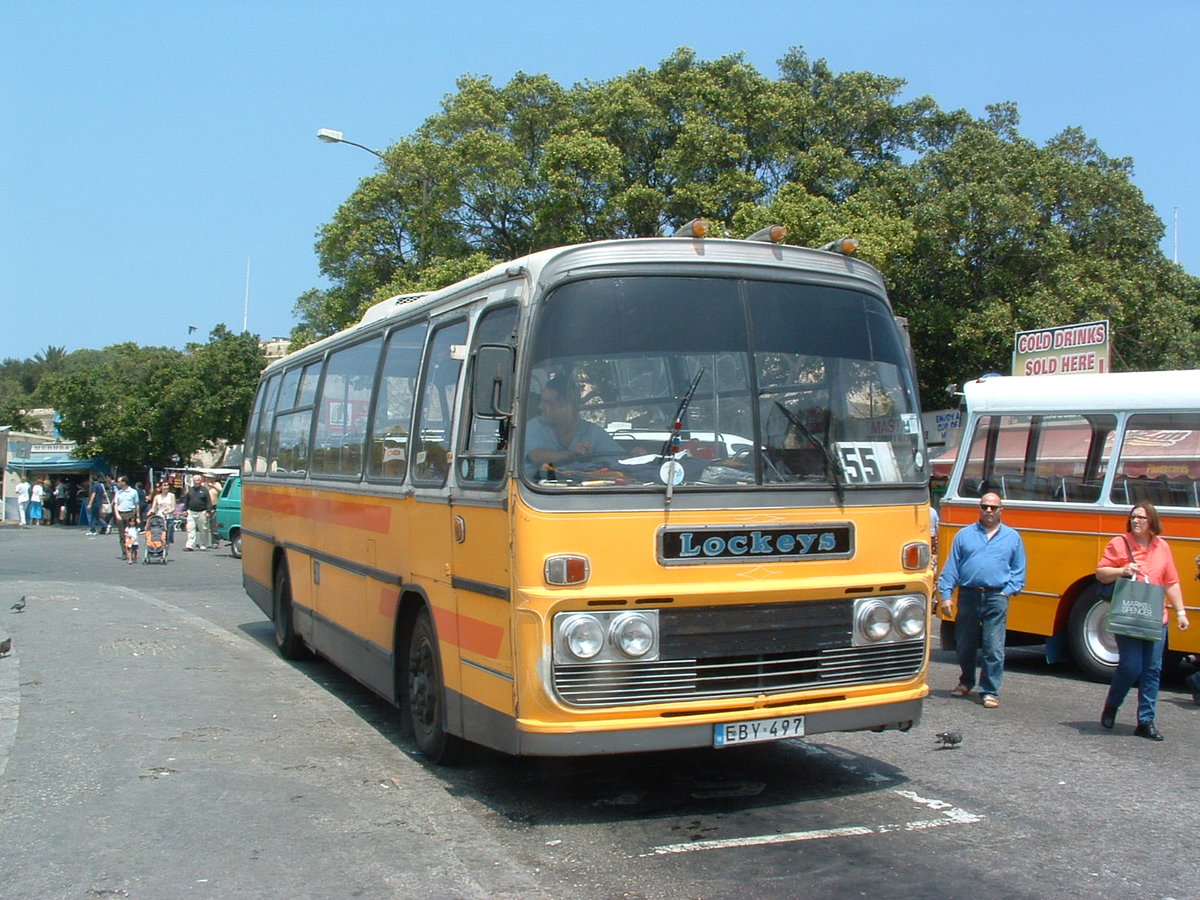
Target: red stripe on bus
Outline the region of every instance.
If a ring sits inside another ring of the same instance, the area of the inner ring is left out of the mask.
[[[1097,509],[1065,510],[1042,507],[1019,507],[1005,505],[1002,521],[1014,528],[1030,528],[1058,531],[1092,531],[1097,524],[1101,534],[1118,534],[1124,532],[1129,510],[1103,511]],[[1162,520],[1164,537],[1200,537],[1200,518],[1175,514],[1160,509],[1159,513]],[[943,503],[940,512],[940,522],[947,525],[964,526],[978,521],[978,506],[974,504],[964,505]]]
[[[503,639],[504,631],[502,627],[480,620],[456,614],[450,611],[434,607],[432,611],[440,639],[456,645],[462,650],[474,653],[494,659],[499,657]]]
[[[383,534],[389,533],[391,528],[391,508],[383,504],[334,499],[313,494],[303,495],[263,490],[251,490],[247,487],[245,504],[252,504],[255,508],[282,515],[318,520],[326,525],[347,527]]]

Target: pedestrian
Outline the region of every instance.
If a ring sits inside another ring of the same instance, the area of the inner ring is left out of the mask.
[[[980,663],[979,684],[983,707],[996,709],[1000,704],[999,697],[1003,676],[1008,600],[1023,589],[1026,576],[1025,552],[1020,534],[1001,522],[1002,504],[997,493],[989,492],[981,497],[979,521],[962,529],[955,537],[938,581],[943,614],[951,613],[953,590],[958,587],[958,603],[955,615],[955,636],[960,672],[959,684],[950,692],[955,697],[967,697],[976,684],[976,663]]]
[[[167,543],[173,543],[175,520],[176,498],[173,492],[171,492],[169,482],[164,479],[158,485],[149,506],[149,515],[160,515],[166,520],[167,536]]]
[[[56,482],[53,489],[54,499],[54,512],[53,521],[60,524],[68,524],[68,517],[70,509],[70,500],[71,492],[69,487],[63,479],[59,478]]]
[[[40,480],[35,478],[32,484],[30,492],[30,498],[28,510],[28,520],[31,525],[40,525],[43,515],[43,502],[45,498],[45,490]]]
[[[22,474],[16,488],[16,492],[18,507],[20,525],[27,528],[28,522],[28,516],[31,499],[31,488],[26,475]]]
[[[186,493],[184,500],[188,518],[188,534],[185,546],[185,551],[199,550],[206,551],[209,543],[208,514],[212,504],[208,490],[203,485],[202,477],[198,474],[193,477],[193,484]]]
[[[213,549],[219,548],[220,541],[216,526],[215,517],[216,506],[221,492],[221,484],[212,476],[206,476],[204,485],[209,494],[210,499],[209,518],[209,533]]]
[[[1102,710],[1101,725],[1108,730],[1114,727],[1117,713],[1129,690],[1136,682],[1138,689],[1137,724],[1134,734],[1155,741],[1165,740],[1155,725],[1157,699],[1161,677],[1162,659],[1167,634],[1168,606],[1176,612],[1178,629],[1187,630],[1190,624],[1184,607],[1180,581],[1169,546],[1161,537],[1161,520],[1153,503],[1145,502],[1132,507],[1127,520],[1127,532],[1110,540],[1097,566],[1095,579],[1103,584],[1113,584],[1120,578],[1140,577],[1165,589],[1162,631],[1157,640],[1147,640],[1120,634],[1113,634],[1118,650],[1118,663]]]
[[[115,529],[122,552],[122,559],[129,560],[129,552],[126,544],[125,531],[131,524],[135,529],[139,522],[139,499],[136,490],[130,486],[125,476],[120,476],[117,480],[117,487],[113,504]]]

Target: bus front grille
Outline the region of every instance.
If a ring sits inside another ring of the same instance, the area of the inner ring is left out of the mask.
[[[554,686],[559,697],[568,704],[584,707],[619,706],[779,694],[884,682],[909,681],[920,672],[925,656],[925,640],[859,647],[846,646],[766,654],[660,660],[646,663],[561,664],[554,667]]]

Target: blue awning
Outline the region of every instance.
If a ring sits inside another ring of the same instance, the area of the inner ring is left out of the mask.
[[[107,464],[100,458],[81,459],[73,457],[68,454],[54,454],[29,457],[11,457],[5,468],[18,471],[49,472],[93,472],[102,473],[108,470]]]

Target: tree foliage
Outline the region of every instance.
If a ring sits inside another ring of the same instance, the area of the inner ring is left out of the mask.
[[[659,234],[701,214],[730,234],[746,234],[770,222],[787,225],[793,242],[816,246],[850,232],[861,239],[863,256],[885,271],[898,313],[908,317],[925,390],[989,370],[1006,370],[1013,331],[1103,317],[1112,320],[1117,365],[1128,369],[1196,365],[1200,359],[1200,282],[1165,260],[1158,247],[1164,226],[1131,181],[1132,161],[1109,157],[1079,129],[1070,127],[1041,147],[1020,136],[1016,105],[998,102],[980,119],[940,108],[930,96],[901,101],[904,80],[866,72],[838,73],[796,48],[779,61],[779,77],[766,77],[737,54],[706,61],[681,48],[653,69],[639,68],[606,81],[563,87],[544,75],[519,74],[501,87],[485,76],[465,75],[437,113],[386,151],[381,171],[365,179],[318,234],[317,251],[330,288],[310,290],[297,300],[294,345],[304,344],[354,322],[370,304],[394,293],[437,288],[498,261],[569,242]]]
[[[242,435],[264,359],[257,336],[249,334],[234,335],[222,324],[213,330],[206,344],[190,344],[185,351],[126,343],[99,350],[78,351],[64,359],[63,371],[48,376],[39,387],[46,402],[58,411],[62,435],[79,443],[78,453],[85,458],[100,457],[126,472],[150,466],[160,467],[189,458],[197,451],[221,440],[237,441]]]

